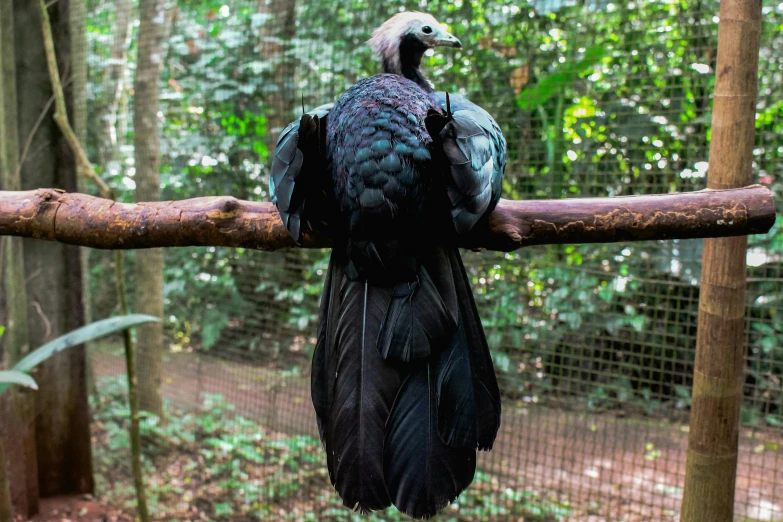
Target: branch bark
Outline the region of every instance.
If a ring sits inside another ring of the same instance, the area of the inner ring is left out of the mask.
[[[53,188],[24,192],[0,192],[0,235],[22,236],[102,249],[136,249],[183,246],[216,246],[241,247],[271,251],[296,246],[286,231],[272,203],[243,201],[230,197],[208,197],[177,201],[125,204],[81,194],[67,193]],[[772,193],[764,187],[756,185],[737,189],[704,191],[663,195],[518,201],[502,200],[491,217],[458,243],[464,248],[512,251],[525,246],[545,244],[587,243],[738,236],[765,233],[771,228],[776,216]],[[305,235],[302,246],[308,248],[329,247],[330,238],[318,234]]]

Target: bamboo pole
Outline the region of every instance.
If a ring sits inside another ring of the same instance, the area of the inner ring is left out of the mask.
[[[707,239],[704,243],[695,368],[685,482],[681,518],[682,522],[729,522],[733,520],[741,400],[744,376],[744,327],[747,236]],[[720,5],[717,64],[709,163],[708,186],[714,189],[724,189],[742,186],[751,182],[761,26],[761,0],[723,0]]]

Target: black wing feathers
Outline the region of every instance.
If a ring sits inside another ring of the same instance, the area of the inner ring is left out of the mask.
[[[313,356],[313,366],[311,374],[311,394],[316,414],[320,437],[327,452],[327,463],[330,479],[334,485],[334,470],[333,453],[328,435],[336,380],[337,354],[334,349],[335,333],[341,312],[341,298],[344,294],[347,281],[344,268],[344,261],[337,255],[333,253],[330,260],[320,307],[319,325],[317,341]]]
[[[331,106],[327,105],[305,114],[299,120],[288,125],[279,136],[270,174],[270,193],[286,228],[297,243],[301,241],[304,232],[310,230],[316,221],[323,221],[327,212],[327,182],[325,152],[326,118]]]
[[[446,112],[445,116],[432,110],[424,122],[436,146],[440,148],[448,165],[448,174],[445,180],[446,190],[455,229],[458,234],[465,234],[484,216],[492,211],[500,198],[502,179],[506,161],[506,143],[500,128],[491,116],[478,106],[461,96],[439,92],[432,95]]]

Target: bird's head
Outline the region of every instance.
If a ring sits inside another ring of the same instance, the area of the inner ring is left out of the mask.
[[[461,41],[451,34],[431,15],[418,12],[402,12],[392,17],[375,30],[368,43],[379,56],[383,64],[384,72],[394,74],[399,74],[416,80],[410,76],[418,72],[422,55],[429,49],[440,46],[458,48],[462,47]]]

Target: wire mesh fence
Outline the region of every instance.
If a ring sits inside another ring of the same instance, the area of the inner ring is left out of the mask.
[[[162,200],[228,194],[244,199],[267,199],[270,152],[281,129],[306,109],[335,100],[349,85],[380,70],[364,41],[382,21],[404,8],[425,10],[450,26],[465,48],[426,54],[423,67],[436,88],[464,94],[492,114],[500,124],[510,147],[503,197],[518,199],[625,195],[697,190],[705,187],[717,43],[718,1],[660,1],[618,2],[575,0],[455,2],[240,0],[201,0],[164,5],[159,114]],[[493,451],[480,456],[476,483],[438,518],[444,520],[677,520],[682,493],[699,296],[700,240],[535,247],[509,254],[489,252],[463,254],[499,377],[504,410],[500,435]],[[145,419],[144,440],[154,508],[161,520],[183,519],[195,510],[208,519],[339,520],[352,518],[329,484],[309,393],[309,366],[328,251],[302,250],[268,253],[240,249],[180,248],[165,251],[164,310],[166,345],[161,381],[169,423]],[[782,237],[777,226],[768,235],[751,238],[748,259],[746,367],[736,502],[736,520],[783,520],[783,396]],[[139,6],[133,0],[91,0],[86,13],[88,152],[103,176],[130,202],[136,189],[133,141]],[[94,426],[99,493],[120,502],[132,500],[129,470],[118,464],[126,446],[122,353],[118,344],[102,343],[92,351]],[[754,172],[781,199],[783,5],[765,1]],[[112,255],[94,251],[90,258],[90,295],[95,319],[116,311]],[[151,371],[142,346],[139,373]],[[392,521],[401,515],[390,510],[375,517]],[[135,281],[130,291],[138,297],[146,281]]]

